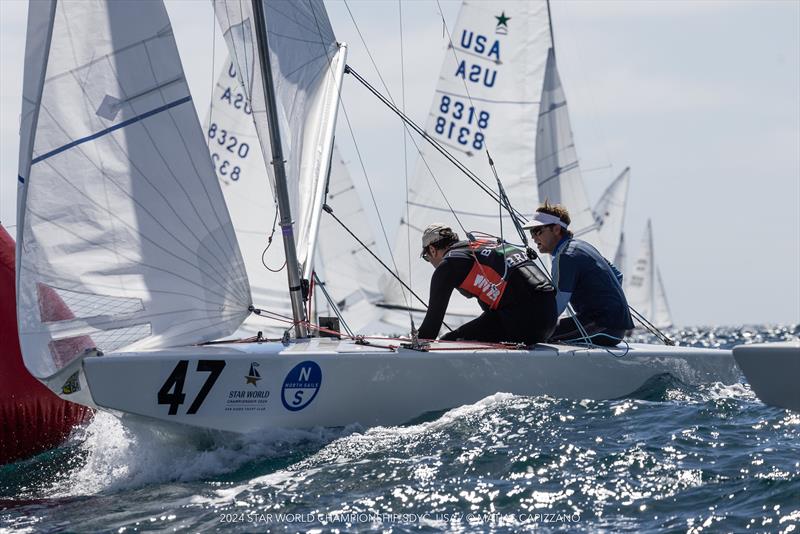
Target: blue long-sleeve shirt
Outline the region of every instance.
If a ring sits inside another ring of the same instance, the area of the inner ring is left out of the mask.
[[[630,329],[634,326],[628,309],[628,305],[622,287],[623,274],[591,245],[583,241],[564,237],[558,244],[553,252],[552,279],[557,291],[557,310],[560,315],[570,302],[578,317],[585,320],[592,320],[599,325],[611,328]]]

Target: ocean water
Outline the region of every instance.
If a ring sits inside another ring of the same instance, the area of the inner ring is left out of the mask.
[[[143,426],[132,426],[102,412],[60,447],[23,462],[0,467],[0,530],[19,532],[127,532],[150,531],[316,532],[391,531],[515,532],[519,531],[658,532],[797,532],[800,521],[800,413],[764,406],[745,384],[691,387],[667,377],[655,380],[629,398],[607,401],[571,400],[498,394],[402,427],[320,429],[219,437],[192,442]],[[800,326],[785,327],[697,328],[670,331],[673,337],[693,346],[730,347],[735,344],[800,338]]]

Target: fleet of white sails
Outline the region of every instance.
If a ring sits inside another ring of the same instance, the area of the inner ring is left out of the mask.
[[[568,206],[577,235],[591,243],[623,270],[625,257],[623,229],[631,169],[626,168],[606,189],[593,209],[589,203],[570,126],[567,104],[557,68],[545,1],[515,4],[506,11],[493,2],[464,2],[452,32],[424,131],[448,150],[491,190],[498,190],[492,174],[495,169],[513,205],[529,216],[539,198]],[[257,135],[233,63],[220,74],[207,124],[208,142],[244,254],[256,302],[286,316],[291,315],[283,274],[273,272],[282,260],[279,232],[266,254],[266,225],[275,215],[274,201],[263,192],[264,164],[259,152],[242,148],[241,139],[252,145]],[[418,246],[422,229],[432,221],[446,221],[461,234],[480,231],[518,241],[509,213],[501,212],[495,199],[484,193],[430,145],[422,142],[416,168],[409,185],[409,204],[395,232],[394,257],[386,262],[397,267],[397,274],[418,295],[427,299],[430,267],[419,259]],[[382,273],[377,263],[338,225],[329,220],[320,229],[315,268],[333,299],[339,303],[346,318],[356,327],[386,332],[408,332],[410,312],[418,325],[424,313],[424,306],[392,277]],[[375,243],[357,191],[338,153],[333,158],[327,202],[366,243]],[[478,313],[477,304],[454,293],[450,303],[446,322],[456,326]],[[260,330],[274,334],[282,327],[270,327],[260,318],[250,318],[242,334]],[[634,291],[646,317],[654,308],[648,297]],[[493,171],[485,154],[488,148],[495,162]],[[667,325],[672,321],[661,316],[656,324]],[[241,144],[230,141],[230,132],[235,132]]]
[[[27,368],[39,378],[51,376],[91,348],[109,351],[185,345],[230,336],[243,324],[252,331],[266,329],[249,313],[252,305],[287,313],[286,272],[272,273],[282,264],[281,239],[287,229],[277,229],[271,248],[264,252],[276,208],[268,192],[276,189],[272,160],[275,139],[266,130],[263,58],[258,56],[252,3],[214,1],[215,11],[232,56],[216,92],[220,97],[203,130],[194,111],[167,14],[161,2],[50,2],[31,2],[26,53],[19,173],[18,247],[25,252],[17,255],[19,333]],[[455,27],[425,131],[454,152],[491,189],[498,190],[483,149],[489,148],[511,203],[529,215],[546,186],[548,198],[567,203],[584,238],[594,240],[606,255],[621,251],[621,229],[628,176],[591,211],[583,188],[550,38],[546,1],[511,4],[502,11],[496,2],[465,2]],[[408,330],[407,312],[391,309],[415,307],[406,291],[384,279],[380,284],[366,252],[343,236],[323,237],[337,225],[319,223],[325,201],[352,227],[368,228],[355,190],[334,148],[333,133],[347,48],[338,44],[321,1],[265,3],[270,62],[295,230],[293,237],[305,279],[316,269],[331,296],[360,323],[376,320]],[[450,165],[424,148],[410,189],[410,213],[397,232],[395,251],[399,275],[425,297],[430,271],[417,257],[420,228],[433,220],[449,222],[458,230],[479,230],[514,240],[512,221],[489,196],[472,192]],[[43,305],[47,292],[56,292],[73,311],[74,318],[56,320]],[[453,316],[473,317],[478,307],[467,301],[450,303]],[[546,183],[540,178],[542,165],[550,166]],[[649,266],[654,265],[650,238]],[[375,240],[360,233],[366,244]]]

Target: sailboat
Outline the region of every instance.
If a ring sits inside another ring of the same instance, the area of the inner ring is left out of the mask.
[[[797,386],[797,380],[800,375],[800,341],[785,341],[787,342],[761,343],[735,346],[733,350],[735,359],[753,390],[761,401],[769,405],[794,410],[800,412],[800,390]]]
[[[167,14],[162,2],[34,2],[29,9],[20,154],[17,268],[19,334],[25,365],[33,375],[61,397],[127,417],[222,431],[246,432],[265,428],[400,424],[425,413],[473,402],[496,392],[578,398],[616,398],[633,392],[652,377],[666,372],[689,384],[739,379],[731,351],[638,345],[612,350],[560,345],[518,346],[464,342],[434,342],[425,347],[402,340],[309,338],[300,279],[313,253],[328,163],[345,47],[336,42],[322,3],[216,1],[215,11],[248,99],[279,206],[296,338],[276,342],[206,342],[233,334],[252,313],[264,312],[252,298],[248,274],[232,222],[185,79]],[[41,294],[50,289],[70,302],[75,318],[55,321],[41,305]]]
[[[595,246],[605,258],[609,259],[620,270],[624,269],[625,256],[624,233],[624,223],[630,179],[630,168],[626,167],[620,174],[605,190],[593,208],[594,220],[597,228]]]
[[[530,216],[537,204],[535,154],[531,148],[536,138],[540,94],[544,78],[549,36],[548,12],[546,1],[515,3],[478,1],[464,3],[459,12],[442,65],[436,90],[424,130],[481,183],[475,185],[432,145],[421,145],[418,162],[408,184],[408,201],[393,247],[399,277],[410,284],[412,290],[424,299],[428,297],[431,266],[419,259],[422,230],[432,222],[446,223],[464,239],[468,232],[483,232],[512,241],[519,240],[509,213],[498,208],[498,185],[493,177],[495,170],[508,196],[523,214]],[[385,277],[383,287],[383,320],[407,331],[410,311],[419,326],[425,307],[393,279]],[[475,301],[453,293],[448,306],[445,324],[455,327],[478,315],[480,310]],[[487,157],[487,151],[494,156],[494,170]]]
[[[545,0],[510,6],[494,2],[464,2],[450,37],[451,41],[443,62],[434,98],[424,131],[441,146],[448,148],[461,165],[483,180],[483,187],[498,189],[492,177],[496,170],[508,197],[529,216],[538,205],[537,200],[567,205],[576,235],[596,246],[606,257],[614,259],[620,251],[630,172],[626,168],[604,193],[594,211],[590,206],[580,171],[564,92],[558,72],[548,4]],[[431,268],[418,260],[417,246],[423,228],[432,221],[446,222],[464,236],[467,232],[480,231],[511,240],[518,239],[508,213],[498,213],[497,195],[485,194],[478,188],[465,186],[464,176],[437,153],[438,147],[424,146],[409,186],[409,201],[394,245],[400,277],[410,282],[417,295],[427,295]],[[388,309],[382,319],[407,327],[409,307],[415,319],[422,318],[420,307],[396,281],[387,278],[381,305]],[[474,303],[454,294],[448,307],[447,324],[458,325],[480,312]],[[494,161],[494,168],[488,163],[487,149]]]
[[[651,221],[648,219],[638,255],[636,259],[630,276],[626,278],[626,286],[625,291],[630,305],[644,315],[658,328],[667,328],[673,325],[670,309],[667,301],[666,294],[660,272],[656,264]]]

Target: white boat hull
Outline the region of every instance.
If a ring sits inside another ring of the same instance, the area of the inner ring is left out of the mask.
[[[616,356],[600,349],[540,344],[535,350],[481,350],[467,344],[438,345],[452,350],[424,352],[403,349],[391,350],[325,338],[285,346],[279,343],[221,344],[139,353],[126,353],[84,358],[82,384],[89,390],[93,404],[101,408],[164,421],[226,431],[247,432],[270,427],[292,428],[333,427],[355,424],[366,426],[401,424],[428,412],[442,410],[474,402],[497,392],[582,399],[611,399],[631,394],[653,376],[668,373],[686,383],[735,382],[740,378],[730,350],[633,345],[627,354],[615,349]],[[73,396],[80,401],[81,392]]]
[[[800,411],[800,388],[797,384],[800,380],[800,341],[790,342],[743,345],[734,347],[733,351],[735,359],[753,390],[762,402],[774,406]]]

